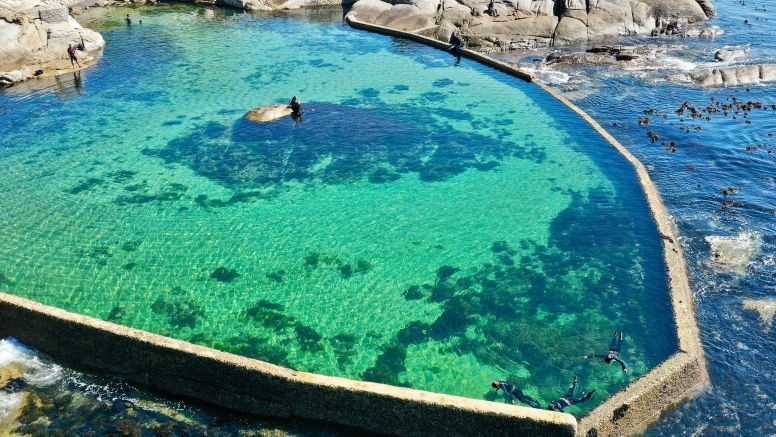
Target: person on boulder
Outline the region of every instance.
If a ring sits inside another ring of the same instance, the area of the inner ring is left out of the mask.
[[[623,335],[622,331],[614,331],[614,335],[609,349],[609,354],[605,355],[587,355],[582,358],[588,359],[593,358],[603,358],[606,363],[611,364],[612,360],[618,362],[621,366],[623,372],[628,374],[628,371],[625,363],[619,358],[619,354],[621,350]]]
[[[541,408],[539,403],[534,399],[529,396],[524,394],[522,390],[505,381],[498,380],[491,383],[492,387],[496,389],[496,393],[498,393],[499,389],[503,390],[506,395],[510,398],[512,404],[515,405],[515,400],[519,400],[522,403],[530,406],[534,408]]]
[[[553,402],[548,405],[548,410],[555,411],[563,412],[563,408],[564,409],[570,406],[578,404],[586,401],[592,397],[596,390],[589,391],[585,396],[575,399],[573,398],[575,389],[578,382],[578,377],[575,377],[571,386],[565,396]]]
[[[76,49],[71,45],[73,44],[69,44],[67,50],[68,56],[69,54],[69,59],[71,62],[71,67],[75,68],[76,63],[80,69],[81,66],[76,56]]]
[[[498,16],[498,14],[495,8],[494,0],[490,0],[490,1],[487,8],[486,13],[494,17]]]
[[[287,107],[291,109],[294,114],[300,114],[302,109],[302,105],[298,102],[296,95],[295,97],[294,95],[290,103]]]

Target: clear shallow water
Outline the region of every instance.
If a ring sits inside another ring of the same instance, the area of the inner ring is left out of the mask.
[[[415,44],[353,30],[339,23],[274,16],[254,16],[216,9],[174,6],[129,11],[145,24],[121,27],[122,8],[81,20],[102,33],[109,45],[100,63],[80,75],[15,87],[0,95],[3,196],[0,218],[4,239],[0,247],[0,289],[69,310],[298,369],[495,401],[489,382],[497,378],[512,380],[545,404],[562,394],[575,374],[597,391],[595,399],[570,412],[584,412],[671,354],[676,348],[659,237],[631,167],[587,125],[536,87],[475,64]],[[287,100],[297,94],[308,110],[299,124],[290,118],[266,125],[249,124],[242,116],[253,107]],[[633,373],[581,359],[584,354],[604,352],[613,329],[627,332],[623,355]]]
[[[712,60],[716,49],[749,45],[749,54],[735,63],[775,62],[776,52],[773,24],[775,8],[774,2],[717,0],[719,16],[709,23],[722,27],[727,33],[714,40],[668,39],[663,44],[679,46],[657,62],[655,68],[633,71],[605,68],[564,69],[559,76],[577,79],[556,84],[611,132],[647,166],[679,228],[695,297],[696,310],[712,383],[709,391],[671,411],[645,433],[649,436],[770,436],[776,433],[776,385],[772,382],[776,369],[776,341],[771,318],[756,311],[748,301],[772,302],[776,296],[776,269],[774,265],[776,225],[775,169],[776,121],[771,105],[776,104],[776,88],[773,83],[743,87],[705,89],[673,85],[662,80],[665,75],[689,68],[721,65]],[[735,99],[741,102],[759,102],[764,109],[733,109],[710,115],[704,108],[733,103]],[[690,106],[704,110],[704,118],[693,118],[675,113],[686,100]],[[656,143],[649,142],[648,130],[661,137]],[[639,117],[651,117],[652,124],[638,125]],[[675,153],[661,143],[675,141]],[[658,115],[644,113],[656,108]],[[586,75],[589,80],[579,80],[579,75]],[[726,201],[734,203],[722,209]]]

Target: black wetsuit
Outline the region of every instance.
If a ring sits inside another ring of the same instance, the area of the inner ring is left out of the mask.
[[[127,18],[126,16],[125,21],[127,25],[131,25],[131,20],[128,16]]]
[[[594,391],[589,392],[589,393],[582,397],[574,399],[574,393],[577,383],[577,378],[575,378],[570,388],[563,398],[554,401],[550,404],[549,409],[562,412],[564,408],[581,403],[589,399]]]
[[[514,404],[515,398],[521,402],[534,408],[541,408],[539,403],[534,399],[529,396],[524,394],[522,390],[507,382],[499,380],[496,389],[496,393],[500,389],[504,391],[504,392],[511,400]]]
[[[609,362],[614,361],[618,362],[621,366],[623,372],[627,372],[627,366],[618,356],[621,350],[623,335],[622,331],[615,331],[613,336],[608,355],[592,355],[584,357],[586,358],[603,358]]]

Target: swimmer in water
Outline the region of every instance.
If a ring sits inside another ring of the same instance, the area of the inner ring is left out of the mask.
[[[603,358],[606,363],[611,364],[612,360],[618,362],[621,366],[623,372],[628,374],[628,370],[626,364],[619,358],[619,354],[621,350],[623,335],[622,331],[614,331],[614,335],[609,349],[609,354],[605,355],[587,355],[582,358],[588,359],[593,358]]]

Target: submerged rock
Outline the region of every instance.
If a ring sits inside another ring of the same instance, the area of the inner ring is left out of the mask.
[[[744,275],[748,265],[752,263],[752,259],[756,253],[760,250],[761,240],[758,236],[748,233],[744,233],[738,236],[707,236],[706,239],[710,246],[714,263],[717,268],[721,270]]]
[[[271,122],[292,114],[292,110],[285,104],[277,104],[275,105],[270,105],[259,107],[247,113],[246,118],[251,121],[260,122]]]
[[[776,314],[776,299],[763,299],[761,300],[744,300],[742,303],[745,309],[758,312],[763,323],[769,327],[772,323],[773,319]]]

